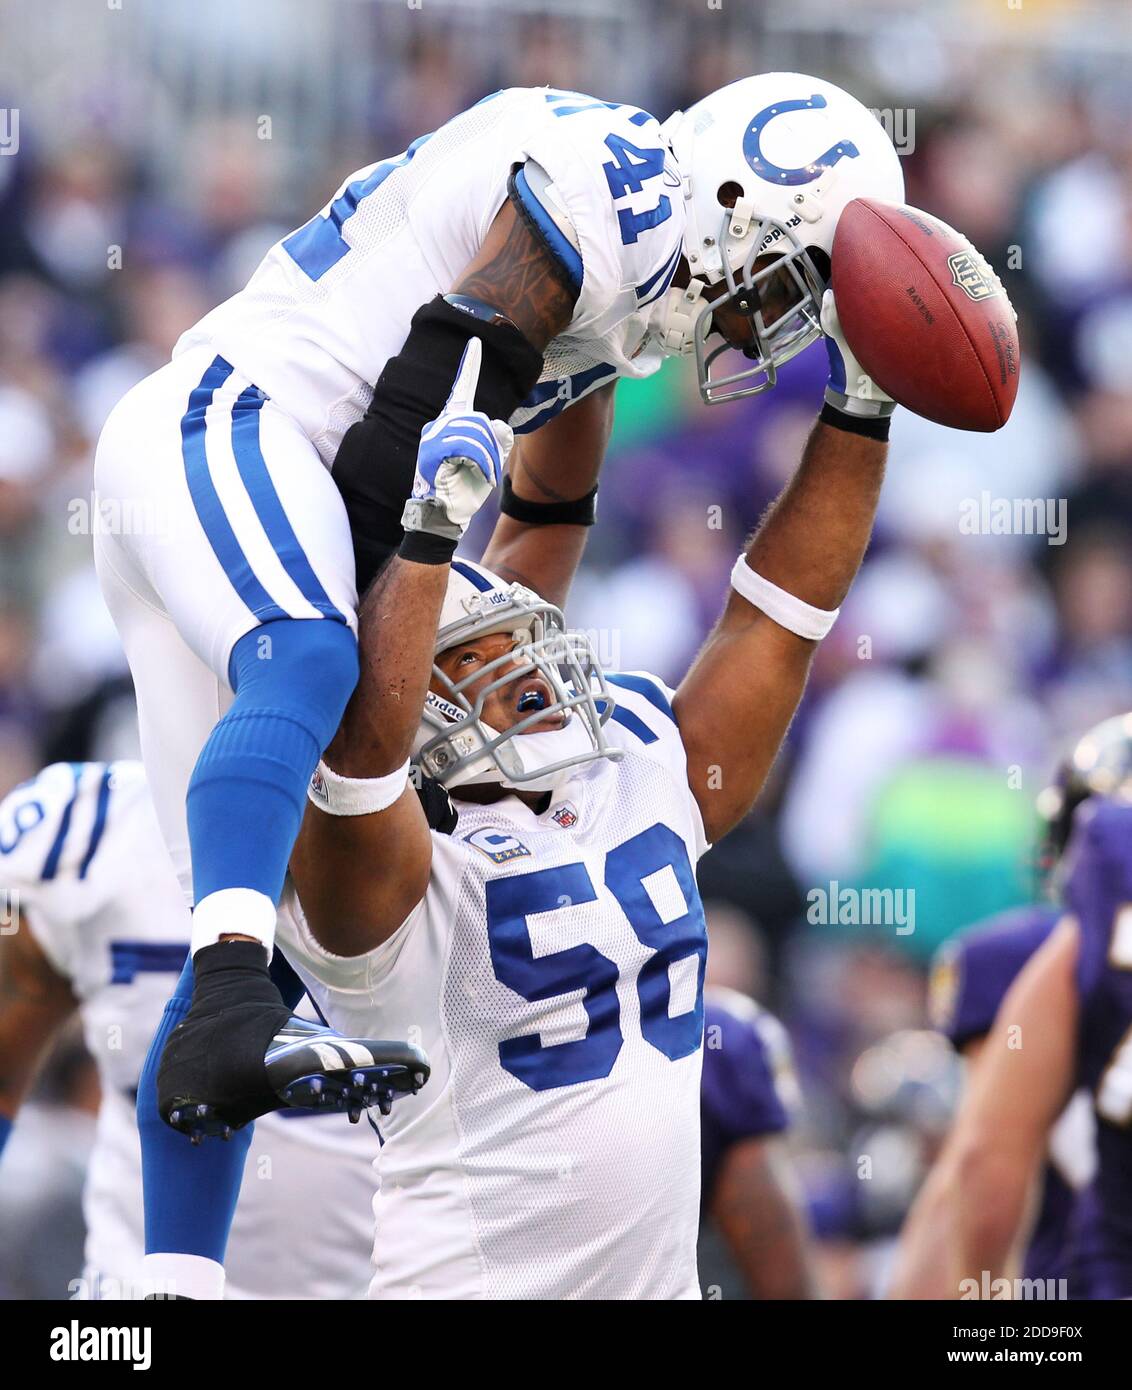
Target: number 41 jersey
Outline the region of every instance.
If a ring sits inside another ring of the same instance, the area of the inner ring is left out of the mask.
[[[296,419],[329,466],[344,433],[365,411],[386,361],[401,350],[416,309],[453,287],[479,251],[514,177],[514,199],[540,231],[578,293],[570,325],[547,347],[541,379],[509,421],[518,432],[536,429],[580,397],[620,376],[647,376],[660,365],[659,351],[647,342],[650,314],[669,286],[680,259],[684,222],[681,181],[654,117],[636,108],[546,88],[512,88],[494,94],[411,144],[404,153],[351,174],[322,212],[271,248],[247,285],[183,336],[176,352],[206,342]]]
[[[434,833],[431,881],[425,897],[392,939],[363,957],[332,957],[316,944],[292,895],[284,902],[278,940],[332,1023],[348,1032],[409,1038],[426,1047],[432,1078],[417,1097],[401,1100],[383,1126],[373,1297],[498,1298],[699,1298],[695,1258],[699,1194],[699,1099],[706,931],[693,866],[706,845],[666,687],[650,676],[614,675],[617,706],[605,730],[624,757],[591,764],[562,782],[542,815],[512,796],[487,805],[456,801],[459,822],[450,837]]]

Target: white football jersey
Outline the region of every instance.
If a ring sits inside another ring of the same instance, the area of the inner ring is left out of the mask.
[[[580,287],[572,323],[547,349],[542,378],[510,422],[519,431],[537,428],[581,396],[621,375],[647,376],[660,366],[659,351],[645,345],[651,308],[667,290],[680,258],[684,219],[680,179],[654,118],[636,108],[546,88],[498,91],[410,145],[408,151],[352,173],[320,214],[272,247],[246,287],[183,335],[176,352],[205,342],[295,418],[329,466],[345,431],[363,415],[385,362],[402,348],[415,310],[453,286],[476,254],[505,199],[512,170],[529,167],[519,185],[522,204],[544,229]]]
[[[317,945],[290,889],[280,916],[279,941],[332,1024],[352,1033],[402,1037],[423,1045],[433,1066],[428,1084],[381,1122],[374,1298],[695,1298],[700,1168],[699,1101],[706,930],[692,866],[706,847],[667,688],[650,676],[609,676],[618,702],[606,733],[624,752],[623,760],[594,762],[565,777],[546,812],[538,815],[513,795],[486,806],[457,800],[458,824],[451,836],[434,833],[431,880],[425,897],[393,938],[361,958],[333,957]]]
[[[148,1047],[187,956],[191,922],[158,827],[140,763],[52,764],[0,802],[0,889],[12,895],[51,966],[70,983],[79,1002],[85,1041],[98,1067],[103,1097],[84,1195],[88,1292],[106,1297],[137,1290],[144,1245],[140,1148],[135,1117],[136,1088]],[[226,1260],[228,1296],[240,1298],[352,1297],[363,1294],[371,1276],[373,1169],[379,1141],[369,1125],[351,1126],[343,1116],[282,1118],[278,1113],[257,1120]]]

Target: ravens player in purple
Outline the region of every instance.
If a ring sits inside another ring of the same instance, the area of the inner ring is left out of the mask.
[[[782,1025],[746,995],[718,986],[705,992],[703,1071],[701,1079],[701,1190],[703,1214],[723,1241],[749,1295],[756,1300],[809,1299],[817,1297],[806,1223],[796,1193],[793,1175],[780,1138],[790,1126],[798,1097],[788,1040]],[[706,1261],[701,1252],[701,1281],[709,1286],[715,1281]]]
[[[944,944],[933,961],[929,990],[931,1021],[972,1068],[976,1064],[1001,1002],[1023,967],[1052,931],[1062,913],[1052,902],[1043,902],[1007,910],[969,928]],[[945,1144],[906,1219],[890,1296],[901,1299],[927,1299],[953,1296],[955,1279],[943,1254],[947,1249],[954,1147]],[[1056,1129],[1043,1173],[1038,1208],[1023,1263],[1026,1278],[1065,1278],[1068,1223],[1086,1154],[1088,1131],[1082,1145],[1077,1107]]]
[[[1065,913],[1014,983],[1000,1007],[958,1122],[957,1178],[963,1199],[956,1204],[959,1267],[962,1277],[994,1280],[1012,1274],[1012,1253],[1024,1224],[1029,1181],[1041,1157],[1051,1127],[1074,1091],[1083,1085],[1091,1094],[1097,1127],[1095,1172],[1076,1204],[1069,1224],[1070,1293],[1099,1300],[1132,1297],[1132,1060],[1132,716],[1104,721],[1076,746],[1062,789],[1064,815],[1072,818],[1072,831],[1062,867]]]

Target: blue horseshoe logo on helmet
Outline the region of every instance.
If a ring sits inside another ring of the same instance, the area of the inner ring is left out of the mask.
[[[783,101],[759,111],[750,124],[743,139],[743,153],[750,167],[761,177],[769,182],[783,186],[795,186],[815,181],[825,170],[834,166],[843,158],[857,158],[860,150],[850,141],[841,141],[817,157],[808,165],[791,169],[779,167],[766,160],[761,152],[760,143],[762,131],[774,118],[792,111],[826,108],[827,102],[823,96],[816,94],[810,98]]]

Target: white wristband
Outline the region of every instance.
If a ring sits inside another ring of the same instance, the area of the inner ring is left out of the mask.
[[[785,629],[805,639],[818,641],[826,636],[839,615],[839,609],[822,610],[807,603],[761,576],[748,565],[745,554],[740,554],[731,573],[731,585],[739,594]]]
[[[407,785],[410,763],[408,758],[403,765],[391,773],[377,778],[359,779],[348,778],[335,773],[321,759],[308,784],[308,799],[323,811],[331,815],[350,816],[369,814],[387,809],[399,799]]]

